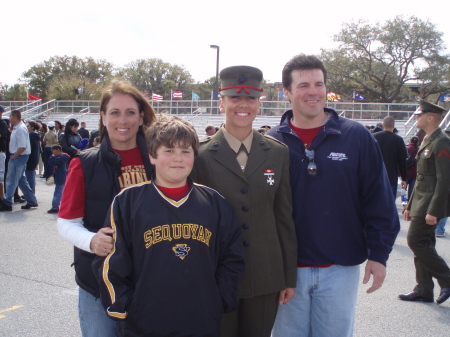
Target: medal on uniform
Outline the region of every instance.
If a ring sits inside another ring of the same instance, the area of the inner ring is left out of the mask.
[[[428,155],[430,151],[430,149],[426,148],[428,149],[425,149],[424,153],[424,157],[428,157]]]
[[[264,175],[268,177],[267,179],[267,183],[270,185],[273,185],[275,183],[274,176],[274,170],[264,170]]]

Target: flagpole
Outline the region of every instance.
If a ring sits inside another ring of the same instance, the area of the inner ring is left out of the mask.
[[[173,104],[172,106],[173,102],[172,104],[173,96],[173,92],[171,88],[171,91],[170,98],[171,96],[170,101],[170,114],[172,114],[172,113]]]

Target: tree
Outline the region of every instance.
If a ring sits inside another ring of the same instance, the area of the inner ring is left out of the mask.
[[[64,77],[59,76],[54,78],[51,82],[49,86],[47,97],[48,99],[65,100],[100,100],[103,90],[110,81],[105,81],[97,84],[89,80],[85,80],[76,76]]]
[[[148,94],[153,93],[162,95],[166,98],[170,97],[171,90],[176,91],[181,91],[185,96],[192,93],[188,91],[189,86],[194,83],[192,76],[183,66],[173,65],[158,58],[152,58],[150,59],[140,59],[129,63],[119,70],[119,74],[141,91]]]
[[[15,84],[11,86],[7,85],[3,85],[3,92],[0,96],[1,100],[6,101],[26,101],[27,99],[27,95],[26,86],[22,84]]]
[[[439,55],[445,48],[442,38],[443,33],[437,31],[435,25],[428,21],[424,21],[414,16],[408,17],[398,16],[391,20],[371,26],[365,21],[360,20],[356,22],[345,23],[340,33],[334,36],[334,41],[340,43],[338,48],[327,50],[321,49],[321,57],[328,71],[330,88],[342,94],[350,95],[354,89],[361,89],[363,95],[373,101],[379,101],[388,103],[400,98],[403,86],[408,81],[425,80],[425,74],[429,74],[432,66],[440,65],[441,69],[450,59],[448,55]]]
[[[21,75],[28,84],[30,94],[42,96],[43,100],[48,99],[48,91],[53,80],[70,83],[62,79],[77,78],[95,84],[101,85],[113,77],[113,64],[105,60],[95,60],[91,57],[87,57],[83,59],[76,56],[55,56],[43,62],[32,67]],[[69,97],[64,97],[63,99],[69,99]],[[76,86],[72,88],[75,90]]]

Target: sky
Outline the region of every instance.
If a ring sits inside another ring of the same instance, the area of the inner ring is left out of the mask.
[[[229,0],[218,2],[207,0],[138,1],[134,0],[108,2],[91,0],[56,1],[52,0],[32,1],[14,1],[2,2],[0,21],[1,27],[0,82],[11,85],[17,83],[23,72],[53,56],[74,55],[83,58],[88,56],[109,61],[116,67],[121,67],[134,60],[160,57],[163,61],[184,66],[191,74],[195,81],[202,82],[216,74],[216,50],[209,45],[220,45],[219,69],[235,65],[249,65],[257,67],[263,71],[265,80],[272,82],[281,82],[281,69],[288,60],[299,53],[320,54],[320,50],[337,47],[332,37],[342,29],[344,22],[366,20],[372,24],[385,21],[400,15],[407,17],[413,15],[436,24],[437,30],[443,32],[445,45],[450,48],[450,20],[448,11],[442,9],[442,1],[430,0],[425,3],[406,1],[378,0],[370,3],[345,0],[326,2],[293,0],[277,1],[242,1]]]

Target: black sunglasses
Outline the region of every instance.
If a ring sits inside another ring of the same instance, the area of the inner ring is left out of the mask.
[[[313,177],[316,175],[317,171],[317,167],[314,161],[314,150],[305,149],[306,153],[306,155],[309,159],[309,162],[307,168],[308,174]]]

